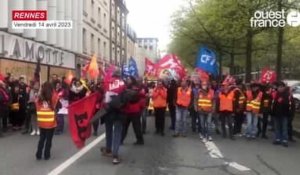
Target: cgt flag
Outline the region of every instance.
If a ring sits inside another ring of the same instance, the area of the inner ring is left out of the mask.
[[[261,80],[260,78],[261,83],[272,83],[276,81],[277,80],[277,76],[276,72],[268,68],[264,68],[261,73]]]
[[[215,76],[217,76],[218,72],[218,67],[216,59],[216,55],[213,51],[206,47],[201,47],[198,52],[196,66],[196,68],[199,68]]]
[[[91,128],[90,121],[95,111],[96,101],[98,97],[99,93],[93,93],[91,95],[71,104],[68,108],[69,120],[71,136],[73,141],[77,148],[83,148],[85,144],[85,140],[89,138],[91,134]]]

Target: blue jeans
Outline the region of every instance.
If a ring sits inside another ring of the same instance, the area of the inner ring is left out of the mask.
[[[176,121],[175,130],[175,134],[186,134],[187,126],[186,128],[187,122],[188,108],[181,107],[177,106],[176,109]]]
[[[64,130],[64,114],[57,114],[56,118],[57,120],[57,125],[56,132],[62,133]]]
[[[122,136],[122,130],[123,124],[122,120],[107,120],[105,124],[106,132],[106,149],[111,150],[113,155],[114,156],[118,156],[118,153],[121,142]],[[113,115],[115,114],[110,114]]]
[[[276,141],[287,142],[288,138],[288,131],[287,127],[288,125],[288,117],[286,116],[277,116],[274,118],[275,126],[275,139]]]
[[[200,124],[201,122],[201,134],[206,138],[210,137],[211,136],[212,122],[212,114],[210,113],[199,113],[199,115],[201,120]]]
[[[250,137],[248,136],[256,137],[257,130],[258,118],[257,114],[255,114],[251,112],[247,112],[246,116],[247,118],[247,123],[246,136],[247,136]]]

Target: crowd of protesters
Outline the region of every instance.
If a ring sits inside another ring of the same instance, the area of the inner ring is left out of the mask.
[[[100,123],[105,124],[106,136],[106,146],[101,148],[102,154],[113,158],[114,165],[120,163],[119,152],[120,145],[124,144],[130,124],[132,124],[136,139],[135,145],[145,145],[144,135],[147,131],[148,106],[152,106],[155,118],[155,134],[165,136],[165,118],[167,110],[171,120],[169,129],[173,131],[173,138],[186,137],[188,133],[188,123],[191,123],[192,132],[197,133],[204,142],[213,140],[213,130],[218,134],[233,140],[244,135],[249,140],[260,137],[266,139],[272,136],[267,132],[269,126],[274,132],[273,144],[288,147],[288,141],[293,141],[292,124],[295,113],[295,106],[290,89],[282,82],[267,84],[256,83],[244,84],[240,81],[224,81],[220,85],[215,81],[208,81],[192,80],[188,78],[178,81],[173,80],[169,81],[163,80],[152,82],[131,76],[125,79],[121,77],[121,73],[116,70],[107,90],[103,86],[103,80],[90,81],[73,78],[71,82],[67,83],[65,78],[53,74],[51,81],[41,84],[33,81],[27,85],[24,76],[16,80],[10,73],[5,77],[0,77],[0,137],[10,129],[15,132],[23,129],[22,134],[40,135],[36,157],[39,161],[43,156],[47,161],[51,156],[50,152],[53,134],[59,135],[63,133],[65,120],[68,114],[68,105],[73,103],[95,92],[99,93],[96,105],[96,110],[107,109],[107,114],[93,123],[93,135],[97,136]],[[114,99],[127,90],[134,92],[126,103],[120,104],[113,104]],[[187,122],[190,117],[191,122]]]

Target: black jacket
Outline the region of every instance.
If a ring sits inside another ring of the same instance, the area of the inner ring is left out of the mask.
[[[289,90],[288,92],[287,90],[283,92],[277,92],[276,96],[274,100],[273,107],[273,114],[277,117],[288,117],[290,115],[291,111],[291,103]]]

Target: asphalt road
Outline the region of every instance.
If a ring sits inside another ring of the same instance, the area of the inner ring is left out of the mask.
[[[99,150],[100,146],[104,145],[104,140],[89,150],[59,174],[64,175],[174,175],[238,175],[298,175],[300,171],[299,161],[300,159],[300,150],[299,142],[290,144],[288,148],[280,146],[272,146],[271,139],[267,140],[260,139],[249,141],[244,138],[238,138],[234,141],[228,139],[224,139],[217,135],[214,135],[214,141],[206,143],[201,142],[196,134],[189,133],[187,138],[175,138],[171,137],[172,133],[168,130],[165,137],[154,135],[153,118],[149,116],[148,125],[149,131],[145,136],[145,146],[133,146],[134,136],[131,130],[121,149],[122,164],[118,165],[112,165],[110,158],[102,157]],[[55,136],[53,141],[52,158],[48,161],[37,161],[34,156],[38,139],[38,137],[36,137],[9,132],[4,138],[0,138],[0,175],[46,175],[74,155],[78,151],[73,144],[68,133],[59,136]],[[89,143],[98,138],[93,136],[89,141]],[[103,134],[103,126],[100,131],[99,135]]]

